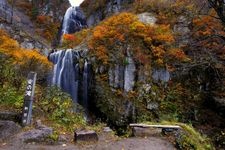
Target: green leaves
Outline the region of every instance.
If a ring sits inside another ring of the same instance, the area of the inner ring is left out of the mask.
[[[11,86],[7,86],[0,88],[0,105],[2,105],[6,107],[16,108],[17,109],[21,109],[23,104],[23,96],[22,92],[19,91],[15,88]]]
[[[85,125],[85,121],[83,115],[82,116],[82,111],[79,113],[73,110],[77,109],[82,110],[78,104],[74,104],[72,100],[69,95],[61,91],[59,88],[55,87],[50,87],[45,89],[44,89],[42,97],[39,100],[39,102],[36,102],[35,105],[42,110],[44,115],[50,120],[58,124],[68,127],[68,130],[74,130],[73,127],[76,126],[83,126]]]

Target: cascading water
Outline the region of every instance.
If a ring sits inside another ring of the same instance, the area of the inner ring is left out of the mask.
[[[83,85],[82,83],[83,87],[83,101],[82,99],[83,104],[82,105],[86,108],[88,108],[88,104],[89,94],[88,95],[89,87],[90,80],[91,68],[91,64],[87,63],[89,62],[85,60],[84,68],[83,73]]]
[[[49,59],[51,61],[54,63],[54,68],[52,81],[52,85],[55,85],[63,89],[64,91],[69,93],[74,101],[74,102],[78,102],[78,91],[79,73],[79,67],[78,62],[79,58],[79,54],[78,52],[74,52],[70,49],[69,49],[65,51],[64,50],[58,51],[54,53],[50,54]]]
[[[52,85],[58,86],[59,87],[64,91],[70,94],[72,98],[75,103],[80,103],[86,110],[87,111],[88,106],[90,78],[91,70],[91,66],[86,59],[83,66],[83,68],[80,68],[79,63],[79,61],[84,60],[84,58],[82,58],[81,52],[70,49],[66,50],[61,50],[50,54],[48,59],[54,63],[54,68],[52,78]]]
[[[86,22],[85,17],[82,11],[79,7],[75,7],[73,6],[69,8],[68,8],[66,12],[64,17],[62,26],[61,35],[65,34],[69,34],[74,33],[82,29],[83,28],[87,27],[87,26]]]
[[[54,69],[53,71],[51,84],[59,87],[64,91],[70,94],[72,99],[73,99],[74,103],[80,103],[86,110],[87,112],[88,102],[88,97],[89,93],[88,92],[90,80],[90,77],[91,67],[87,60],[84,59],[82,54],[85,50],[84,51],[80,50],[76,50],[68,49],[66,50],[61,50],[54,52],[49,55],[49,60],[53,62],[54,64]],[[87,26],[86,23],[85,17],[83,13],[79,7],[71,6],[73,7],[68,8],[66,12],[63,20],[62,27],[60,33],[60,35],[61,39],[64,34],[71,34],[76,32]],[[82,66],[80,62],[84,62],[83,67],[80,66]]]
[[[92,79],[92,72],[91,65],[86,57],[86,51],[80,48],[71,50],[73,49],[62,50],[54,52],[49,55],[49,60],[54,63],[54,68],[52,76],[52,85],[58,86],[64,91],[70,94],[74,102],[74,103],[78,103],[82,105],[85,109],[87,116],[88,114],[88,108],[90,91],[90,87]],[[136,69],[134,61],[127,51],[127,58],[128,65],[115,65],[115,69],[111,68],[111,72],[109,76],[110,78],[110,85],[115,88],[122,88],[126,93],[134,89],[135,71]],[[78,31],[87,26],[86,23],[85,18],[82,12],[79,7],[70,7],[65,14],[61,30],[59,32],[59,39],[62,39],[63,34],[70,34]],[[129,116],[130,113],[134,111],[133,106],[131,102],[127,102],[122,106],[120,106],[124,108],[125,117]]]

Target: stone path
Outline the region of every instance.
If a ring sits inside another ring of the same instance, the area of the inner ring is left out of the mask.
[[[161,137],[157,137],[139,138],[135,137],[131,138],[121,139],[110,137],[107,135],[100,135],[99,137],[99,141],[96,143],[92,143],[86,144],[88,143],[77,144],[69,143],[58,145],[44,145],[32,143],[29,144],[25,144],[14,138],[5,143],[1,143],[0,146],[0,150],[172,150],[176,149],[172,143]]]

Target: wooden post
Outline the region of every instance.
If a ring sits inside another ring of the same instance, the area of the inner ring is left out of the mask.
[[[36,79],[37,74],[34,72],[30,72],[28,75],[26,91],[25,92],[24,102],[23,106],[22,115],[22,125],[25,126],[31,124],[32,112],[32,107],[34,95]]]

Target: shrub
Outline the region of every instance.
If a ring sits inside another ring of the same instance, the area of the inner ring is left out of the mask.
[[[185,131],[184,134],[181,135],[180,139],[177,140],[178,144],[181,149],[190,150],[190,149],[199,150],[214,150],[213,146],[211,144],[208,138],[207,138],[203,135],[202,135],[198,132],[190,125],[179,123],[176,125],[180,125],[184,130]]]
[[[24,94],[23,93],[20,89],[19,92],[15,87],[9,86],[5,86],[1,88],[0,89],[0,103],[1,109],[8,110],[9,110],[13,109],[14,111],[17,110],[21,110],[21,109],[23,105]]]
[[[34,71],[38,73],[38,77],[41,78],[45,77],[46,73],[50,70],[52,65],[45,56],[41,55],[37,50],[32,50],[24,49],[20,48],[18,42],[10,38],[8,34],[2,30],[0,30],[0,52],[1,58],[6,58],[10,60],[11,66],[17,74],[17,78],[27,76],[27,75],[30,71]]]
[[[83,116],[82,113],[77,113],[82,110],[80,106],[77,105],[79,104],[74,104],[72,100],[69,95],[61,91],[59,88],[55,87],[50,87],[43,90],[42,89],[42,93],[41,97],[39,97],[35,103],[35,107],[41,110],[45,117],[46,117],[51,121],[56,122],[54,123],[62,125],[69,130],[73,130],[76,128],[85,126],[85,121]]]

